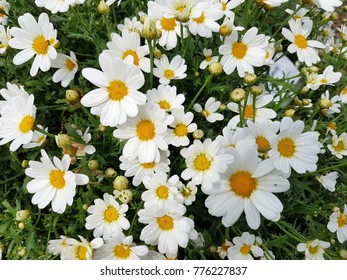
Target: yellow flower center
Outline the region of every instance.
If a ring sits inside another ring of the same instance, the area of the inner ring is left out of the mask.
[[[250,119],[254,118],[253,117],[253,105],[246,105],[245,111],[244,113],[244,117]]]
[[[155,127],[153,122],[149,120],[141,120],[137,125],[136,132],[138,137],[141,141],[145,141],[152,140],[155,136],[156,135],[155,131]]]
[[[171,104],[167,101],[166,100],[162,100],[158,102],[159,105],[161,109],[168,110],[171,108]]]
[[[173,70],[169,69],[166,69],[164,72],[164,77],[168,79],[172,79],[175,75]]]
[[[119,216],[119,214],[116,208],[112,206],[108,206],[108,207],[104,212],[104,220],[109,223],[113,222],[117,220],[118,220]]]
[[[318,254],[317,253],[319,248],[318,244],[317,246],[310,246],[309,244],[308,249],[309,253],[312,255]]]
[[[297,19],[301,19],[301,16],[297,15],[294,15],[293,18],[295,22]]]
[[[345,89],[342,89],[341,94],[343,95],[347,95],[347,88],[343,88]]]
[[[32,44],[32,46],[35,52],[40,55],[44,55],[47,54],[49,45],[49,41],[47,41],[43,35],[38,35],[34,40]]]
[[[156,191],[157,198],[158,196],[161,199],[168,199],[169,195],[169,191],[167,187],[168,186],[161,185],[163,186],[158,187]]]
[[[340,214],[337,219],[338,227],[342,228],[343,227],[347,224],[347,214]]]
[[[337,144],[338,145],[334,145],[333,148],[336,152],[340,152],[344,150],[345,148],[344,142],[341,140],[339,140]]]
[[[173,31],[175,29],[176,23],[176,19],[174,18],[167,18],[163,17],[161,20],[161,25],[164,30],[169,31]]]
[[[187,136],[188,132],[187,126],[185,124],[181,123],[177,125],[174,130],[174,134],[180,137]]]
[[[252,246],[250,245],[248,245],[244,244],[240,249],[241,254],[246,255],[248,255],[251,250]]]
[[[199,171],[204,171],[210,168],[211,164],[211,162],[207,157],[205,153],[202,153],[195,158],[194,163],[194,168]]]
[[[222,4],[222,9],[224,12],[227,8],[227,4],[224,2],[220,3]]]
[[[336,130],[336,123],[335,122],[331,122],[327,124],[327,128],[330,128],[332,130]]]
[[[181,5],[176,7],[176,11],[180,13],[184,13],[184,10],[188,7],[185,5]]]
[[[208,55],[205,57],[205,59],[208,63],[209,62],[212,60],[212,56]]]
[[[263,136],[258,136],[256,139],[256,143],[258,147],[259,150],[265,150],[270,148],[271,147],[269,141]]]
[[[328,84],[328,80],[324,78],[320,81],[322,84]]]
[[[107,90],[109,94],[109,98],[114,101],[121,101],[124,97],[128,95],[128,88],[124,82],[119,80],[113,80],[109,85],[107,88]]]
[[[133,58],[133,64],[137,66],[139,65],[139,58],[137,52],[133,50],[129,49],[127,50],[123,53],[122,57],[123,61],[127,56],[131,55]]]
[[[29,115],[26,115],[22,120],[19,125],[19,130],[23,133],[28,133],[34,127],[35,123],[35,118]]]
[[[211,113],[207,110],[203,110],[201,113],[203,117],[208,117]]]
[[[143,168],[148,169],[153,169],[156,165],[156,163],[154,162],[149,162],[147,163],[143,163],[141,164]]]
[[[76,65],[72,60],[68,59],[66,61],[66,67],[69,71],[73,71]]]
[[[238,171],[230,176],[229,180],[229,184],[230,188],[235,194],[244,198],[249,198],[252,194],[254,190],[256,190],[258,183],[257,179],[253,178],[252,179],[252,174],[247,171]]]
[[[290,138],[285,138],[280,141],[279,140],[278,147],[278,152],[279,152],[281,156],[286,157],[292,157],[296,152],[296,145],[294,141]]]
[[[248,46],[242,42],[234,42],[232,46],[232,55],[237,59],[243,59],[245,56],[247,52],[248,48]]]
[[[164,216],[157,218],[157,222],[161,230],[168,231],[168,230],[172,230],[174,227],[174,219],[167,215],[164,215]]]
[[[45,140],[45,136],[41,135],[43,136],[39,136],[37,140],[38,145],[39,144],[41,143]]]
[[[188,187],[183,187],[180,192],[181,193],[183,197],[187,198],[187,197],[191,196],[192,192],[192,190]]]
[[[87,259],[87,255],[88,249],[84,246],[78,246],[77,253],[78,258],[81,260],[85,260]]]
[[[130,247],[129,245],[121,244],[116,246],[115,245],[113,252],[114,256],[120,259],[128,259],[131,253]]]
[[[298,48],[302,49],[306,49],[308,45],[306,38],[302,35],[296,35],[295,38],[294,42],[298,47]]]
[[[268,59],[270,56],[270,52],[268,51],[266,51],[265,59]]]
[[[65,178],[64,180],[65,171],[61,170],[57,169],[59,170],[51,170],[49,174],[49,176],[50,184],[55,188],[59,190],[65,187]]]
[[[193,21],[197,23],[197,24],[201,24],[202,23],[205,21],[205,16],[203,12],[200,17],[196,18],[193,18]]]

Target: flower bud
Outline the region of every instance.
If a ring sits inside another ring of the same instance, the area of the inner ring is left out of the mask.
[[[332,210],[334,211],[332,212],[340,212],[340,208],[335,206]]]
[[[213,75],[220,75],[222,73],[223,69],[223,67],[221,63],[219,62],[212,62],[209,66],[209,72]]]
[[[21,257],[24,257],[27,253],[26,248],[24,247],[20,247],[18,251],[18,255]]]
[[[224,104],[222,102],[219,108],[220,111],[225,111],[227,108],[228,107]]]
[[[347,258],[347,250],[343,249],[341,249],[339,253],[341,257],[341,258],[346,260]]]
[[[21,231],[22,230],[25,228],[25,224],[22,222],[21,221],[18,225],[18,227]]]
[[[330,242],[331,245],[335,245],[336,244],[336,240],[335,239],[331,239]]]
[[[28,160],[23,160],[21,164],[22,168],[27,168],[28,166]]]
[[[331,122],[327,124],[327,128],[329,128],[331,130],[336,130],[336,126],[337,127],[335,122]],[[339,211],[340,211],[340,210],[338,207]]]
[[[209,248],[209,251],[212,253],[216,253],[218,249],[215,245],[211,245]]]
[[[55,141],[58,147],[63,149],[69,147],[71,144],[71,137],[69,135],[61,133],[59,133],[59,134],[55,136]]]
[[[107,178],[111,178],[117,176],[117,171],[116,173],[115,169],[111,168],[107,168],[105,171],[105,175]]]
[[[285,111],[284,114],[285,116],[289,117],[293,117],[295,113],[295,110],[293,109],[289,109]]]
[[[230,93],[230,97],[233,101],[238,103],[242,101],[245,98],[246,94],[245,90],[244,90],[241,88],[237,88],[235,89]]]
[[[225,37],[229,36],[232,32],[232,22],[226,17],[223,22],[219,29],[219,32],[221,36]]]
[[[87,210],[89,206],[88,204],[83,204],[82,208],[85,210]]]
[[[314,73],[318,73],[319,72],[319,68],[316,66],[310,66],[308,70],[310,71],[308,72]]]
[[[251,89],[251,93],[255,96],[261,95],[263,92],[263,88],[262,88],[259,86],[252,86]]]
[[[108,15],[110,10],[110,8],[106,3],[104,0],[101,0],[97,8],[99,13],[103,15]]]
[[[280,44],[275,44],[275,53],[279,53],[283,51],[283,46]]]
[[[330,103],[331,103],[329,99],[327,98],[323,98],[325,99],[321,99],[319,103],[319,104],[322,109],[326,109],[330,107]]]
[[[301,75],[306,77],[306,76],[308,72],[308,71],[307,67],[302,67],[300,70]]]
[[[129,183],[128,179],[124,176],[119,175],[119,176],[116,177],[113,182],[113,186],[115,190],[123,190],[127,189]]]
[[[121,202],[126,204],[130,203],[133,199],[133,194],[132,190],[128,189],[127,189],[120,191],[120,193],[118,194],[118,198]]]
[[[338,13],[334,11],[331,15],[331,19],[334,21],[337,21],[339,18],[339,14]]]
[[[67,90],[65,96],[65,98],[68,104],[70,105],[74,105],[79,102],[80,98],[80,93],[76,90]]]
[[[305,86],[300,90],[301,95],[302,94],[306,94],[309,90],[309,88]]]
[[[155,48],[154,51],[154,57],[158,59],[160,59],[162,56],[162,52],[157,48]]]
[[[204,132],[200,129],[198,129],[194,131],[193,134],[194,139],[198,139],[198,140],[203,138],[204,136]]]
[[[155,20],[148,17],[147,17],[144,22],[144,24],[142,30],[142,37],[148,40],[151,40],[156,39],[158,34],[157,33],[156,22]]]
[[[88,163],[88,169],[92,171],[97,170],[99,167],[99,162],[96,160],[90,160]]]
[[[311,103],[309,99],[303,99],[301,100],[303,105],[306,106],[310,104]]]
[[[243,78],[244,83],[249,86],[251,86],[255,84],[257,80],[257,75],[256,75],[252,73],[247,73]]]
[[[98,126],[100,132],[105,132],[106,128],[106,127],[101,124],[99,124],[99,128]]]
[[[28,219],[30,216],[30,211],[28,210],[19,210],[21,211],[17,211],[16,214],[16,220],[18,221],[22,221]]]

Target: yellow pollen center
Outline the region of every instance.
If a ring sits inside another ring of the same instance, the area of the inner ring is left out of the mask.
[[[129,49],[127,50],[123,53],[122,58],[123,60],[130,55],[133,57],[133,64],[137,66],[139,65],[139,57],[136,51]]]
[[[314,255],[318,252],[319,246],[308,246],[308,250],[311,255]]]
[[[220,3],[222,4],[222,9],[224,12],[227,8],[227,4],[224,2]]]
[[[248,48],[248,46],[242,42],[234,42],[232,46],[232,55],[237,59],[243,59],[245,56],[247,52]]]
[[[180,13],[184,13],[184,10],[188,7],[186,5],[183,5],[176,7],[176,11]]]
[[[168,230],[172,230],[174,227],[174,219],[167,215],[164,215],[164,216],[157,218],[157,222],[161,230],[167,231]]]
[[[211,113],[207,110],[203,110],[201,113],[203,117],[208,117]]]
[[[168,79],[172,79],[175,75],[173,70],[169,69],[166,69],[164,72],[164,77]]]
[[[49,45],[49,43],[45,38],[43,35],[38,35],[34,40],[32,44],[32,46],[35,52],[40,55],[44,55],[47,54]]]
[[[119,214],[116,208],[112,206],[108,206],[107,210],[104,211],[104,220],[109,223],[113,222],[117,220],[118,220],[119,216]]]
[[[296,22],[297,19],[301,19],[301,16],[298,15],[294,15],[293,18]]]
[[[167,187],[168,186],[161,185],[163,186],[158,187],[156,191],[157,198],[158,196],[161,199],[166,199],[164,200],[168,199],[169,195],[169,191]]]
[[[138,137],[141,141],[145,141],[152,140],[155,136],[156,135],[155,131],[155,127],[152,121],[148,120],[141,120],[137,125],[136,132]]]
[[[296,146],[294,141],[290,138],[285,138],[280,141],[279,140],[278,147],[278,152],[279,152],[281,156],[286,157],[292,157],[296,152]]]
[[[50,184],[55,188],[59,190],[65,187],[65,178],[64,180],[65,171],[59,170],[51,170],[49,174],[49,176]]]
[[[347,88],[346,88],[342,89],[341,95],[342,94],[343,95],[347,95]]]
[[[253,105],[246,105],[245,111],[244,113],[244,117],[250,119],[254,118],[253,117]]]
[[[68,59],[66,61],[66,67],[69,71],[73,71],[76,65],[72,60]]]
[[[339,228],[345,227],[345,226],[347,223],[347,214],[340,214],[337,219],[338,227],[341,227]]]
[[[107,88],[107,90],[109,94],[109,98],[114,101],[121,101],[124,97],[128,95],[128,88],[125,83],[119,80],[113,80],[109,85]]]
[[[230,176],[229,181],[230,188],[235,194],[244,198],[249,198],[252,194],[254,190],[256,190],[258,183],[257,179],[250,177],[253,175],[247,171],[238,171]]]
[[[180,137],[187,136],[188,132],[187,126],[185,124],[181,123],[179,124],[175,127],[174,132],[175,135]]]
[[[183,197],[187,198],[187,197],[191,196],[192,192],[193,191],[189,188],[187,187],[183,187],[185,188],[182,188],[180,193],[181,193]]]
[[[147,163],[143,163],[141,164],[143,168],[148,169],[153,169],[156,165],[156,163],[154,162],[149,162]]]
[[[202,153],[195,158],[194,162],[194,166],[196,170],[200,171],[204,171],[210,168],[211,164],[211,161],[207,158],[206,154]]]
[[[209,62],[212,60],[212,56],[208,55],[205,57],[205,59],[208,63]]]
[[[27,133],[33,129],[35,122],[35,118],[29,115],[26,115],[22,120],[19,125],[19,130],[23,133]]]
[[[265,59],[267,59],[271,56],[270,55],[269,51],[266,51]]]
[[[202,23],[205,21],[205,16],[203,12],[200,17],[196,18],[193,18],[193,21],[197,23],[197,24],[201,24]]]
[[[248,245],[244,244],[240,249],[241,254],[246,255],[248,255],[251,250],[252,246],[250,245]]]
[[[115,246],[113,252],[114,256],[120,259],[126,259],[130,256],[131,252],[130,247],[129,245],[120,244],[120,245]]]
[[[161,109],[167,110],[171,109],[171,105],[168,101],[164,100],[162,100],[158,102],[159,105]]]
[[[302,35],[296,35],[295,38],[294,42],[298,47],[298,48],[302,49],[306,49],[308,45],[306,38]]]
[[[338,145],[334,145],[333,148],[336,152],[340,152],[344,150],[345,148],[344,142],[341,140],[339,140],[337,144]]]
[[[176,23],[176,19],[174,18],[167,18],[163,17],[161,20],[161,25],[164,30],[169,31],[173,31],[175,29]]]
[[[87,258],[87,253],[88,249],[84,246],[78,246],[77,253],[78,258],[81,260],[86,260]]]
[[[270,148],[270,144],[268,140],[263,136],[258,136],[256,139],[256,144],[258,145],[258,149],[261,150],[265,150]]]
[[[328,84],[328,80],[324,78],[320,81],[322,84]]]

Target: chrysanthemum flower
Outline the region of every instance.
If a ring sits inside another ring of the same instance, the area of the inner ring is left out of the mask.
[[[152,89],[147,91],[147,95],[148,101],[159,105],[161,109],[165,110],[166,112],[170,112],[175,109],[184,109],[184,106],[182,105],[185,100],[185,96],[182,94],[177,94],[177,90],[176,86],[164,85],[159,85],[157,89]]]
[[[9,27],[5,28],[5,26],[1,25],[0,26],[0,54],[5,54],[6,52],[9,48],[9,40],[10,40],[12,36],[11,35],[10,29]],[[0,17],[1,19],[1,15]]]
[[[32,203],[37,204],[40,209],[45,208],[51,201],[53,211],[60,214],[64,212],[67,205],[71,206],[76,192],[76,185],[84,185],[89,182],[89,178],[83,174],[76,174],[68,170],[70,165],[70,159],[68,155],[66,155],[60,160],[56,157],[53,158],[53,164],[45,151],[41,149],[41,162],[35,161],[29,161],[29,167],[25,171],[26,175],[33,178],[27,185],[28,193],[34,193],[32,199]]]
[[[2,10],[7,14],[9,14],[10,7],[9,3],[5,0],[0,0],[0,6],[1,10]],[[5,25],[7,24],[8,16],[4,14],[3,15],[0,11],[0,25]]]
[[[29,94],[27,93],[22,85],[12,84],[8,82],[6,84],[7,88],[2,88],[0,91],[0,95],[6,100],[0,100],[0,111],[1,113],[1,108],[7,105],[11,106],[11,99],[17,96],[21,96],[26,100],[28,100],[29,96]]]
[[[265,35],[261,34],[258,35],[258,29],[255,27],[251,27],[244,35],[240,43],[238,40],[238,33],[235,29],[230,36],[226,37],[224,45],[219,47],[219,52],[222,56],[221,62],[224,70],[227,75],[231,74],[236,67],[240,77],[244,77],[246,72],[254,73],[253,66],[259,67],[263,65],[265,59],[266,53],[264,49],[268,44],[268,42]]]
[[[311,19],[305,15],[310,11],[304,8],[300,8],[294,15],[294,10],[297,11],[296,10],[301,6],[298,4],[296,4],[295,8],[293,11],[292,9],[286,9],[285,12],[286,12],[291,15],[292,15],[293,20],[295,20],[300,19],[302,23],[306,22],[307,21]]]
[[[323,73],[317,76],[317,79],[320,85],[331,85],[337,83],[341,79],[342,75],[342,73],[340,72],[335,72],[333,71],[333,67],[334,66],[330,65],[324,69]]]
[[[284,117],[281,122],[279,135],[270,143],[272,148],[268,153],[271,159],[273,160],[275,168],[289,176],[291,172],[291,166],[297,173],[302,174],[307,171],[312,172],[317,169],[318,153],[320,152],[320,144],[318,140],[318,133],[314,132],[308,132],[302,133],[304,129],[304,122],[300,120],[294,121],[289,117]]]
[[[221,104],[221,102],[216,100],[214,97],[209,97],[205,104],[204,109],[203,109],[201,105],[197,103],[195,105],[194,103],[193,109],[197,112],[202,114],[202,115],[208,122],[213,123],[217,121],[220,121],[224,119],[224,116],[220,113],[216,113],[216,112],[219,108]]]
[[[203,51],[204,57],[205,57],[203,61],[200,63],[199,68],[203,70],[209,65],[213,62],[217,62],[218,60],[218,56],[212,56],[212,49],[208,49],[204,48]]]
[[[236,8],[238,6],[245,2],[245,0],[217,0],[214,2],[221,3],[222,5],[222,10],[225,16],[229,17],[230,18],[232,16],[233,12],[231,10]]]
[[[13,63],[16,65],[20,65],[28,61],[35,56],[30,72],[30,76],[35,76],[40,68],[44,72],[48,71],[51,67],[51,61],[57,57],[57,53],[55,47],[58,42],[56,38],[57,32],[49,21],[49,16],[45,13],[41,13],[37,21],[31,14],[27,13],[18,18],[18,22],[21,28],[13,27],[11,29],[11,33],[13,37],[9,42],[10,47],[21,50],[13,59]]]
[[[326,249],[330,247],[330,243],[316,239],[312,241],[308,241],[307,243],[299,243],[297,246],[297,250],[300,252],[305,252],[305,259],[308,260],[324,260],[324,249]]]
[[[154,63],[157,68],[154,68],[153,72],[154,76],[158,77],[159,78],[159,82],[164,85],[168,85],[171,81],[171,80],[184,79],[187,75],[185,73],[187,69],[187,64],[186,66],[185,61],[180,55],[176,55],[170,63],[166,55],[163,55],[160,60],[155,58]]]
[[[171,14],[179,21],[184,23],[188,21],[190,17],[190,14],[192,9],[198,2],[198,0],[172,0],[170,1],[166,1],[166,5],[170,8]]]
[[[313,25],[313,21],[307,21],[302,24],[301,20],[299,19],[296,20],[290,19],[289,24],[291,30],[284,28],[282,30],[282,35],[288,40],[293,43],[288,46],[288,51],[291,53],[297,53],[298,59],[300,62],[304,62],[306,65],[311,66],[316,63],[320,61],[320,58],[314,48],[325,48],[325,45],[318,41],[314,40],[307,40],[307,38],[310,34],[312,30]]]
[[[339,211],[332,213],[329,218],[329,223],[328,221],[327,227],[332,233],[336,232],[338,241],[342,244],[343,242],[347,240],[347,205],[345,204],[344,208],[344,212],[342,213]]]
[[[93,257],[94,251],[102,246],[104,243],[102,238],[96,238],[89,242],[84,238],[82,236],[78,235],[81,241],[78,241],[72,238],[68,238],[66,241],[67,246],[61,253],[61,260],[91,260]]]
[[[182,172],[181,176],[184,180],[188,180],[192,179],[192,182],[196,185],[202,184],[203,189],[211,189],[220,179],[221,174],[223,174],[227,168],[228,164],[233,163],[233,156],[222,147],[218,141],[213,141],[210,139],[206,139],[203,143],[199,140],[195,140],[192,145],[187,148],[182,149],[180,153],[185,159],[186,166],[187,168]]]
[[[168,150],[168,145],[165,139],[167,132],[167,126],[173,121],[173,117],[166,114],[164,110],[160,109],[159,106],[147,103],[148,104],[141,106],[137,116],[128,120],[125,124],[121,125],[113,132],[113,136],[125,140],[129,139],[126,143],[123,149],[123,156],[129,160],[132,160],[138,157],[140,162],[143,163],[158,162],[160,159],[160,155],[159,150],[165,151]]]
[[[225,239],[224,243],[222,243],[219,247],[218,245],[217,252],[219,255],[220,259],[225,259],[228,255],[228,249],[233,246],[235,245],[230,241],[226,239]]]
[[[94,204],[88,207],[87,211],[90,215],[86,217],[86,222],[85,227],[90,230],[94,229],[93,233],[94,237],[101,237],[101,236],[105,239],[109,239],[117,235],[124,230],[129,229],[130,225],[129,221],[125,217],[125,213],[128,209],[128,205],[126,204],[119,205],[113,196],[105,192],[102,199],[95,199]]]
[[[339,176],[338,172],[332,172],[325,175],[316,176],[316,178],[322,185],[325,188],[332,192],[336,191],[335,190],[335,186],[337,182],[337,180]]]
[[[228,165],[227,170],[222,174],[219,182],[215,183],[215,187],[207,191],[208,196],[205,202],[210,214],[218,217],[222,217],[222,224],[227,227],[233,225],[239,218],[244,211],[246,215],[246,220],[250,228],[255,229],[259,228],[260,224],[260,213],[267,219],[273,221],[278,221],[283,208],[282,203],[273,193],[286,192],[289,188],[289,182],[280,175],[280,173],[273,169],[271,162],[267,161],[261,161],[258,157],[258,152],[256,148],[248,143],[239,142],[231,152],[235,159],[233,163]]]
[[[183,198],[183,203],[188,206],[192,204],[196,199],[196,196],[195,196],[198,190],[197,186],[191,182],[189,182],[185,185],[182,185],[179,189],[179,191]]]
[[[271,8],[280,6],[282,4],[286,2],[288,2],[288,0],[258,0],[256,1],[262,5],[264,5]]]
[[[112,58],[108,55],[103,53],[99,57],[99,63],[102,71],[92,68],[86,68],[82,70],[82,75],[93,84],[100,88],[88,92],[81,100],[82,106],[91,107],[91,113],[95,115],[100,115],[101,124],[105,126],[111,126],[113,127],[119,124],[123,124],[127,121],[127,117],[135,117],[138,113],[138,105],[143,105],[146,101],[146,96],[142,93],[138,91],[144,84],[144,74],[137,68],[124,62],[119,58]]]
[[[222,131],[222,135],[217,135],[216,140],[220,142],[222,147],[227,148],[234,148],[239,141],[251,141],[254,145],[256,144],[254,139],[252,138],[254,137],[248,137],[246,138],[245,130],[246,129],[237,127],[234,131],[228,127],[224,127]]]
[[[326,115],[331,116],[334,114],[340,113],[341,112],[340,107],[341,109],[341,105],[338,103],[340,100],[340,96],[338,95],[333,96],[330,100],[330,93],[327,89],[326,92],[321,95],[321,103],[322,103],[327,106],[324,106],[325,111],[324,111]]]
[[[172,254],[177,254],[179,246],[183,248],[187,247],[189,239],[195,239],[199,236],[194,228],[194,222],[189,218],[183,216],[187,210],[183,205],[176,202],[172,202],[165,207],[157,209],[153,208],[149,208],[141,209],[138,213],[140,223],[147,224],[141,232],[140,239],[149,245],[158,246],[159,252],[163,254],[167,253]]]
[[[133,242],[133,236],[126,236],[123,234],[119,234],[121,235],[115,236],[111,239],[106,240],[104,245],[101,248],[97,249],[93,258],[93,259],[98,260],[140,260],[140,257],[147,255],[149,250],[147,246],[143,245],[137,246]]]
[[[53,82],[57,83],[61,82],[61,86],[66,87],[67,87],[72,80],[73,80],[76,73],[78,69],[78,63],[75,55],[74,52],[70,51],[70,56],[58,53],[56,59],[52,61],[52,68],[56,68],[60,69],[56,71],[52,78]]]
[[[67,244],[67,240],[68,238],[63,235],[60,235],[60,239],[55,239],[51,240],[48,242],[48,246],[47,248],[49,253],[55,255],[57,255],[61,254],[62,251],[66,249],[68,245]]]
[[[341,90],[340,95],[340,99],[342,103],[346,104],[347,102],[347,87],[345,87]]]
[[[344,157],[342,156],[347,156],[347,133],[345,132],[344,132],[338,137],[336,133],[333,133],[332,144],[330,144],[329,143],[328,148],[332,154],[336,156],[337,158],[341,159]]]
[[[28,144],[32,140],[34,128],[35,128],[36,108],[34,104],[34,97],[35,96],[31,95],[27,98],[20,95],[12,98],[6,105],[1,108],[0,138],[0,145],[3,145],[12,141],[10,147],[10,151],[16,151],[22,144]]]
[[[255,244],[255,236],[247,232],[243,232],[245,233],[242,233],[241,237],[234,237],[232,241],[235,245],[228,248],[228,259],[231,260],[254,260],[253,255],[255,257],[259,257],[263,256],[264,252],[263,251],[260,247]],[[251,255],[252,252],[253,256]]]
[[[23,144],[23,148],[27,149],[37,147],[39,147],[45,143],[47,135],[44,134],[36,130],[33,132],[33,136],[31,140],[28,144]],[[47,132],[48,132],[48,128],[45,128],[41,125],[37,125],[37,127]]]
[[[75,3],[75,0],[35,0],[35,4],[39,7],[43,7],[49,10],[54,14],[58,12],[67,12],[70,6],[71,5]]]
[[[269,43],[264,49],[266,53],[264,63],[264,65],[274,65],[275,63],[273,59],[273,58],[275,54],[275,43]]]
[[[124,18],[124,24],[118,24],[117,27],[122,33],[123,30],[127,30],[130,32],[137,32],[141,30],[143,25],[141,23],[136,17],[134,17],[131,19],[127,18]]]
[[[339,0],[312,0],[314,4],[326,11],[331,12],[333,12],[335,8],[341,6],[343,2]]]

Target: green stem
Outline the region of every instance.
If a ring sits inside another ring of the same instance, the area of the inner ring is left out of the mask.
[[[79,103],[80,107],[83,111],[88,117],[93,124],[97,126],[98,124],[98,122],[89,111],[90,110],[87,110],[79,101],[78,105]]]
[[[154,59],[154,52],[155,44],[152,43],[155,41],[151,40],[148,40],[148,44],[150,53],[150,89],[154,88],[153,87],[153,75]]]
[[[180,23],[180,35],[181,45],[181,49],[184,49],[184,38],[183,29],[184,27],[181,21]]]
[[[188,49],[188,48],[191,38],[192,37],[190,31],[187,39],[187,43],[185,47],[183,52],[182,57],[185,58],[186,53]]]
[[[211,73],[208,78],[205,81],[205,82],[200,89],[191,102],[188,107],[187,110],[188,111],[190,110],[198,98],[199,96],[207,85],[209,84],[212,79],[213,75]]]
[[[35,129],[37,131],[49,137],[54,138],[55,138],[55,135],[48,132],[43,129],[40,128],[36,126]]]
[[[138,219],[137,214],[140,210],[142,207],[144,203],[145,202],[141,202],[140,204],[139,202],[138,208],[137,206],[136,213],[134,215],[133,219],[132,219],[130,227],[128,233],[129,231],[130,236],[132,234],[132,230],[135,224],[135,223]]]
[[[311,172],[301,175],[302,176],[308,176],[316,174],[323,173],[330,170],[334,170],[339,168],[342,167],[347,166],[347,161],[333,166],[329,166],[322,169],[316,170],[318,171]]]
[[[256,97],[253,93],[252,97],[253,95],[252,106],[252,119],[255,124],[256,109]]]
[[[111,41],[111,33],[107,18],[107,15],[106,15],[103,17],[105,21],[105,23],[107,34],[109,41]]]
[[[268,81],[272,82],[271,81],[275,82],[280,81],[284,81],[294,79],[302,76],[300,75],[302,74],[298,74],[290,77],[277,79],[278,78],[272,78],[266,77],[268,78],[261,78],[260,76],[259,80],[264,81]]]
[[[279,221],[275,223],[281,230],[293,239],[299,242],[300,243],[306,243],[306,241],[300,236],[297,235],[301,235],[300,234],[296,232],[295,234],[287,230],[281,225],[282,223],[283,222]]]
[[[21,174],[17,174],[17,175],[2,181],[0,181],[0,184],[3,185],[4,184],[12,181],[19,177],[23,176],[25,174],[23,173],[19,173]]]
[[[243,110],[241,104],[241,102],[238,102],[238,106],[240,118],[240,123],[239,121],[240,127],[243,127],[244,115]]]

